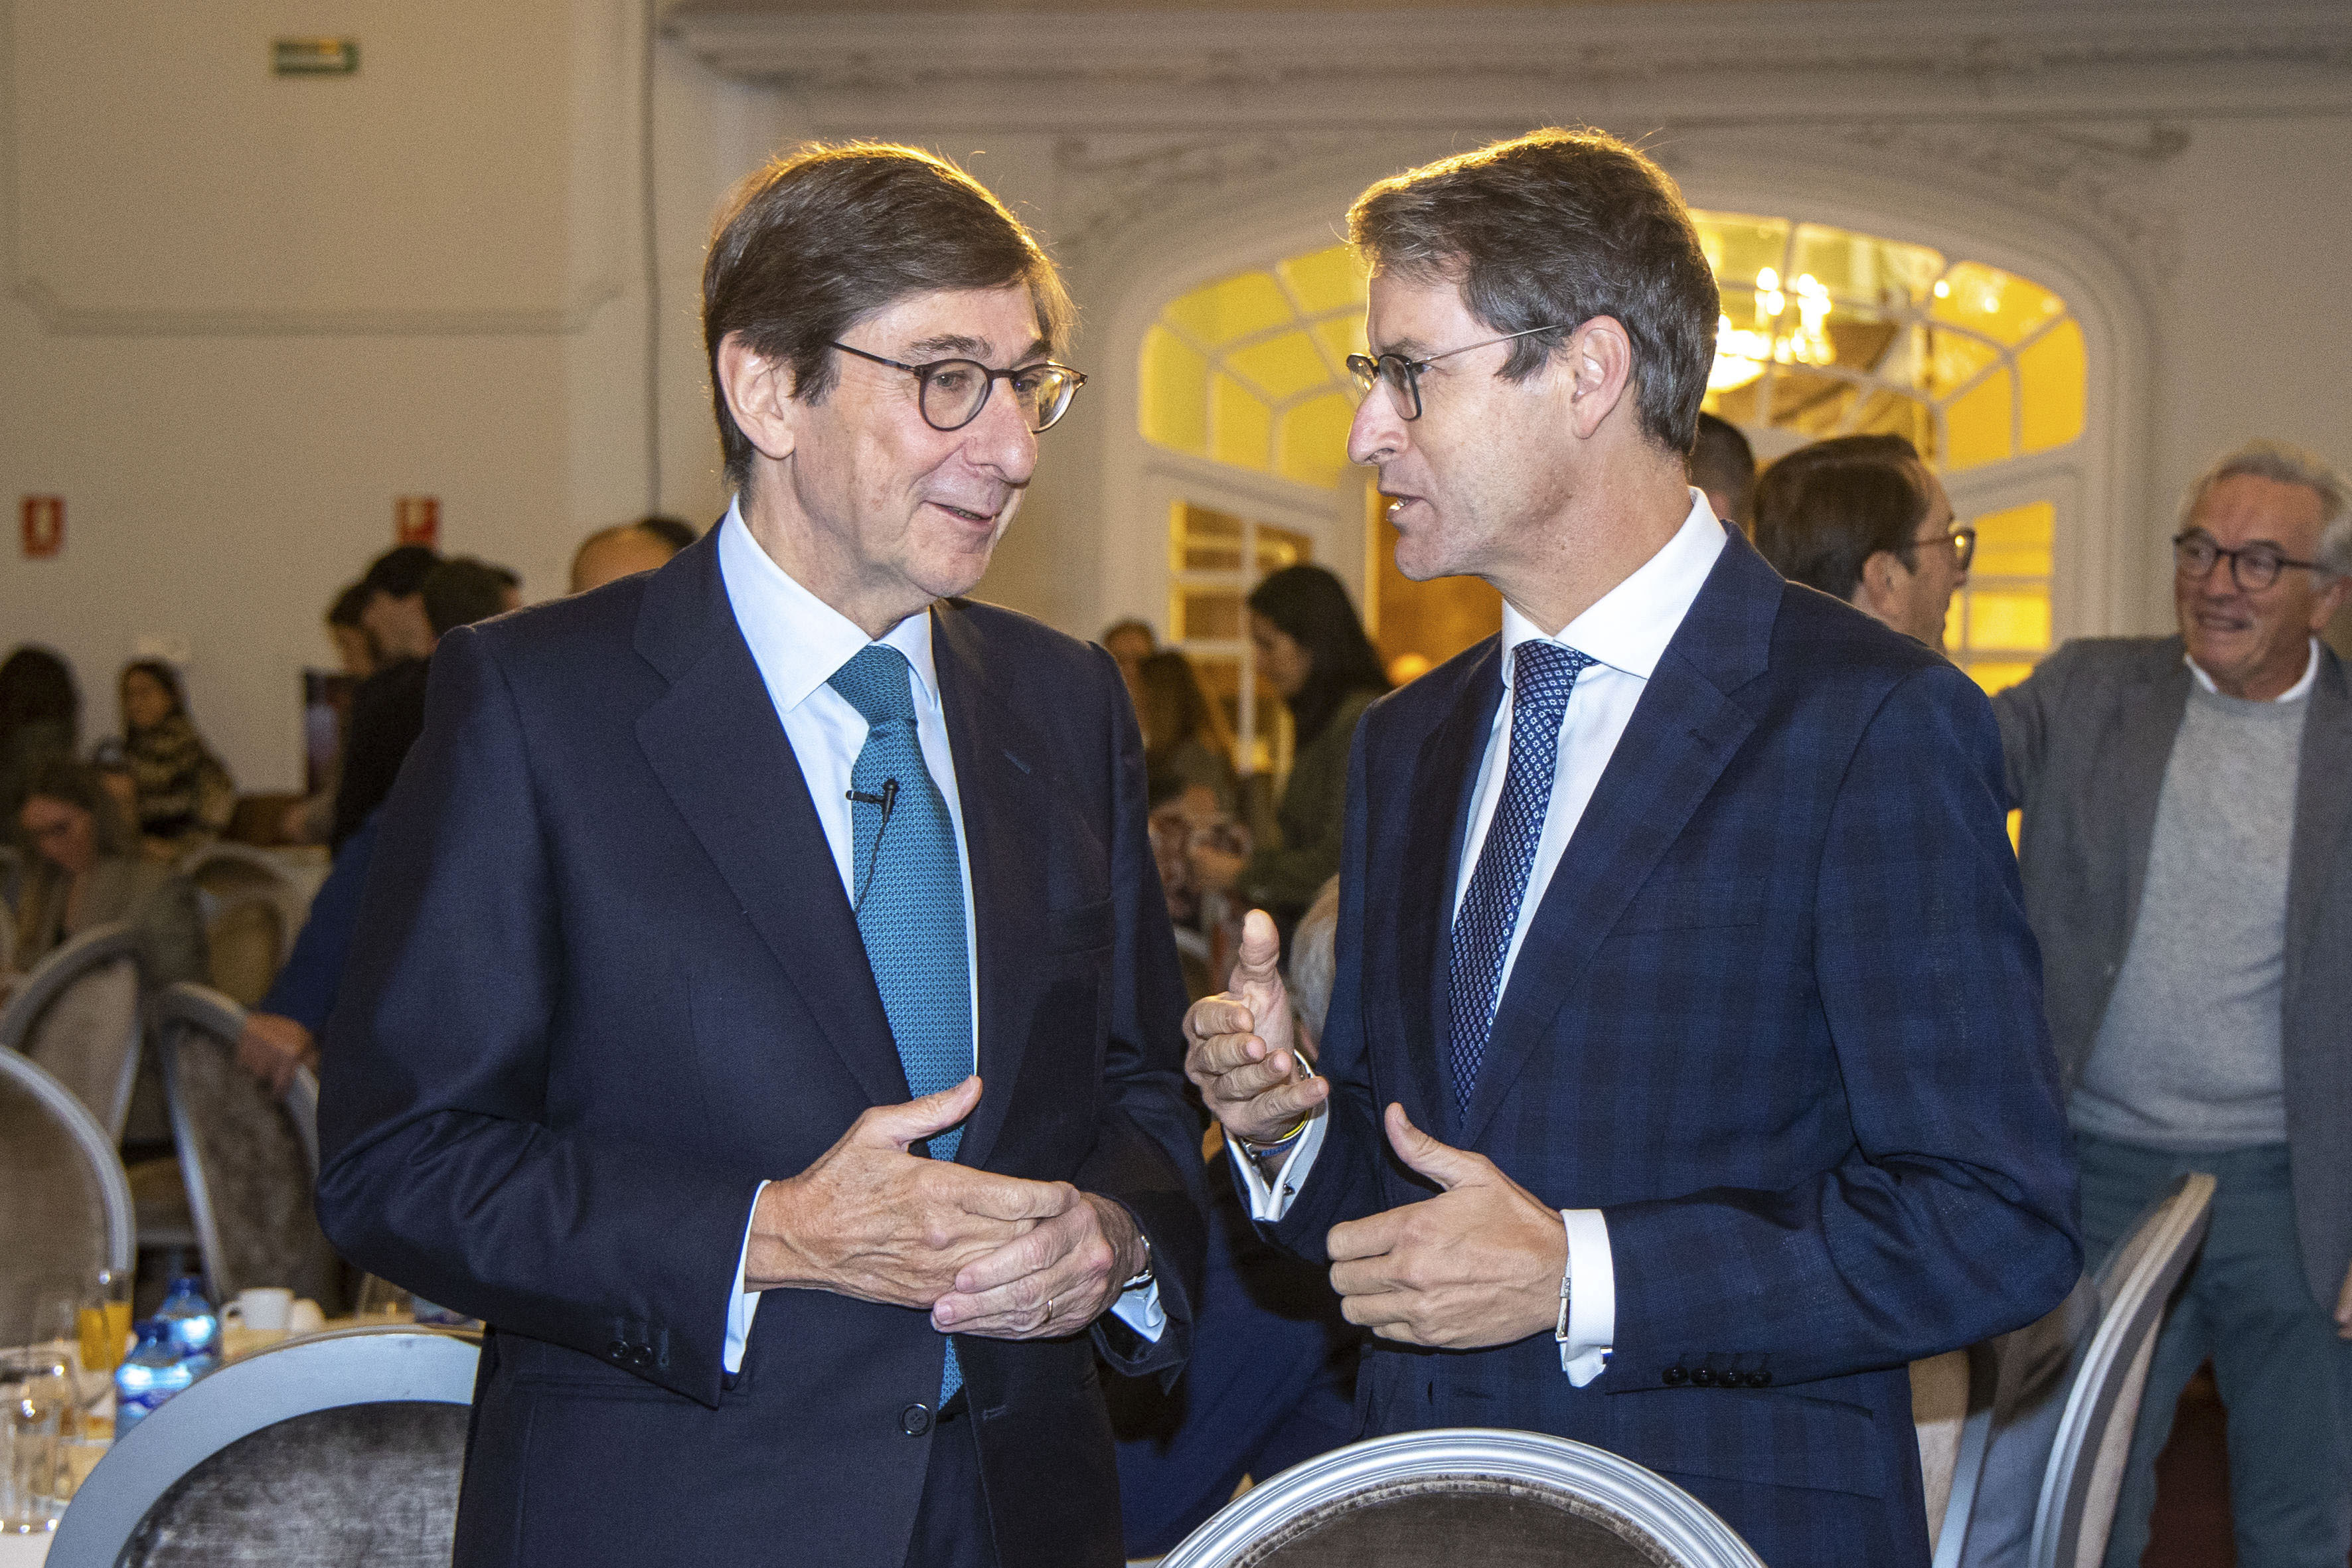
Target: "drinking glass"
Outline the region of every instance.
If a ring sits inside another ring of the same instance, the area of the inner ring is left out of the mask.
[[[58,1469],[59,1435],[64,1414],[75,1402],[70,1355],[51,1347],[0,1351],[0,1405],[5,1405],[5,1419],[0,1419],[0,1531],[22,1534],[49,1531],[62,1509]]]
[[[409,1291],[371,1274],[363,1279],[354,1313],[362,1320],[388,1317],[412,1321],[413,1298]]]
[[[132,1279],[131,1270],[97,1269],[84,1291],[77,1311],[77,1334],[81,1369],[88,1376],[110,1379],[124,1355],[131,1327],[132,1306]]]

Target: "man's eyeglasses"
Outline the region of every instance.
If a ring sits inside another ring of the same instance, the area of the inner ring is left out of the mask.
[[[1362,395],[1369,395],[1376,384],[1386,384],[1402,419],[1409,421],[1420,418],[1423,409],[1417,374],[1437,361],[1477,349],[1541,332],[1566,330],[1556,326],[1541,326],[1450,350],[1415,361],[1392,353],[1375,357],[1363,354],[1349,354],[1345,362]]]
[[[919,407],[927,424],[942,433],[961,429],[979,417],[999,379],[1007,383],[1032,433],[1048,430],[1066,412],[1076,390],[1087,381],[1084,373],[1050,361],[996,370],[975,361],[957,357],[911,365],[835,342],[830,346],[860,358],[916,375],[919,383]]]
[[[2255,593],[2268,588],[2275,583],[2284,568],[2320,570],[2318,563],[2288,558],[2276,545],[2260,542],[2233,550],[2222,548],[2210,534],[2199,528],[2183,532],[2172,540],[2178,571],[2193,580],[2201,581],[2209,576],[2220,560],[2228,558],[2234,584],[2243,592]]]
[[[1969,526],[1959,526],[1942,533],[1924,535],[1914,539],[1914,545],[1932,546],[1939,543],[1946,544],[1953,552],[1957,569],[1964,574],[1971,566],[1978,536],[1976,528]]]

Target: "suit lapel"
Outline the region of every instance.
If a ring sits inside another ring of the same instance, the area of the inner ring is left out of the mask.
[[[2352,821],[2352,693],[2348,693],[2345,668],[2332,650],[2322,648],[2320,668],[2305,719],[2297,786],[2288,898],[2284,988],[2287,997],[2294,998],[2348,823]]]
[[[1783,584],[1738,535],[1733,534],[1654,670],[1544,892],[1501,997],[1484,1064],[1461,1132],[1463,1145],[1474,1146],[1615,921],[1690,819],[1753,727],[1754,719],[1726,697],[1764,669]]]
[[[649,579],[637,627],[637,649],[672,680],[671,689],[639,715],[635,732],[651,767],[745,913],[872,1104],[896,1103],[908,1098],[905,1078],[838,870],[789,742],[720,584],[715,531]]]
[[[2192,678],[2183,659],[2181,644],[2168,638],[2160,665],[2126,689],[2122,696],[2112,802],[2122,836],[2125,897],[2121,905],[2125,917],[2114,959],[2118,963],[2136,926],[2164,777],[2185,711]]]
[[[1031,959],[1045,949],[1048,887],[1042,846],[1049,813],[1057,808],[1043,769],[1048,753],[1040,738],[1004,703],[989,680],[982,643],[952,601],[941,601],[932,609],[934,658],[955,765],[972,887],[978,982],[979,1066],[984,1090],[960,1144],[958,1163],[984,1167],[1004,1124],[1029,1037]]]
[[[1502,692],[1500,638],[1490,639],[1460,677],[1460,689],[1439,724],[1424,737],[1415,760],[1410,788],[1409,828],[1391,908],[1397,910],[1398,960],[1393,972],[1406,1043],[1407,1110],[1416,1125],[1451,1134],[1461,1116],[1445,1075],[1452,913],[1471,797]]]

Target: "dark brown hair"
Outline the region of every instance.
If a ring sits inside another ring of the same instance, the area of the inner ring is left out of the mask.
[[[1696,439],[1687,466],[1690,484],[1726,496],[1735,515],[1726,520],[1744,528],[1751,526],[1758,471],[1751,446],[1738,426],[1716,416],[1703,412],[1698,416]]]
[[[715,359],[724,339],[737,333],[762,358],[790,368],[795,397],[819,403],[837,374],[828,346],[861,321],[908,297],[933,291],[1027,285],[1048,349],[1059,353],[1069,329],[1073,309],[1057,272],[1039,244],[1001,202],[951,163],[913,147],[863,142],[835,146],[811,143],[740,182],[720,210],[704,270],[704,332],[727,477],[739,488],[748,480],[753,449],[733,419]]]
[[[1916,531],[1931,506],[1923,462],[1912,442],[1898,435],[1864,435],[1833,438],[1795,450],[1764,470],[1757,485],[1755,542],[1759,552],[1786,578],[1850,602],[1862,579],[1864,563],[1876,552],[1893,552],[1907,569],[1916,570]]]
[[[1192,663],[1181,652],[1171,649],[1146,655],[1137,667],[1141,725],[1145,734],[1148,764],[1161,762],[1186,740],[1196,740],[1230,766],[1233,748],[1217,709],[1202,689]]]
[[[1349,237],[1374,270],[1455,282],[1470,314],[1498,335],[1550,326],[1560,330],[1518,339],[1500,374],[1516,382],[1533,374],[1574,328],[1600,315],[1619,321],[1632,341],[1641,429],[1653,442],[1680,456],[1690,451],[1712,359],[1721,299],[1687,210],[1672,179],[1638,151],[1599,131],[1546,129],[1423,166],[1371,186],[1349,211]]]
[[[1319,734],[1350,694],[1359,691],[1384,693],[1392,689],[1342,584],[1331,572],[1313,564],[1297,564],[1267,575],[1247,597],[1247,606],[1297,642],[1308,658],[1309,670],[1300,689],[1286,699],[1293,718],[1296,744],[1304,747]]]

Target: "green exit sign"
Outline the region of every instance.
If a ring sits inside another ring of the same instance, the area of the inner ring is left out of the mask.
[[[272,53],[273,71],[279,76],[320,76],[356,74],[359,63],[359,44],[355,38],[309,37],[305,38],[279,38],[273,41]]]

